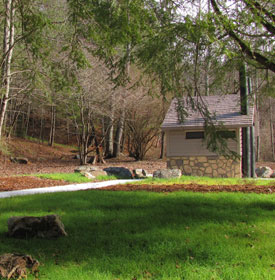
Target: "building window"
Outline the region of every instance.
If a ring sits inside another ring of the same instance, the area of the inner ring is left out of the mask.
[[[186,139],[203,139],[204,137],[204,132],[202,131],[197,131],[195,132],[186,132]]]

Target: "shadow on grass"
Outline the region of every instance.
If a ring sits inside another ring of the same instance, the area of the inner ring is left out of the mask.
[[[158,264],[168,260],[174,262],[180,259],[186,261],[193,257],[199,263],[215,262],[215,255],[220,257],[220,250],[226,250],[227,254],[223,258],[232,258],[239,245],[225,238],[233,231],[236,236],[244,236],[249,226],[259,222],[269,221],[274,218],[275,200],[275,195],[233,194],[221,193],[217,194],[179,193],[162,194],[143,192],[118,192],[96,191],[79,192],[48,194],[6,199],[0,201],[0,253],[11,252],[27,253],[33,255],[47,264],[55,263],[58,259],[59,264],[88,262],[92,260],[98,269],[104,271],[108,269],[116,275],[117,266],[111,266],[115,263],[122,265],[130,260],[140,266],[146,266],[149,260]],[[9,217],[16,215],[45,215],[51,213],[60,214],[69,237],[52,240],[21,240],[7,238],[4,234],[7,230],[6,222]],[[88,269],[92,270],[95,266],[91,265]]]

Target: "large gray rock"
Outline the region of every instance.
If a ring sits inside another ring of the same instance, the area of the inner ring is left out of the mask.
[[[100,169],[94,166],[88,165],[83,165],[78,167],[73,171],[77,173],[82,173],[96,171]]]
[[[126,179],[130,179],[132,178],[132,174],[130,170],[126,168],[122,167],[110,167],[102,169],[107,172],[108,175],[114,175],[118,177],[119,178]]]
[[[133,170],[134,178],[139,179],[147,178],[148,176],[148,174],[146,170],[142,169],[135,169]]]
[[[91,173],[94,177],[103,176],[107,176],[108,175],[106,171],[102,170],[92,170],[94,171],[90,171],[90,175]]]
[[[270,178],[275,178],[275,171],[271,174]]]
[[[270,178],[273,173],[273,171],[270,167],[266,166],[261,166],[257,168],[256,168],[255,172],[257,176],[257,177],[266,178]]]
[[[86,172],[81,174],[84,175],[86,178],[91,179],[91,180],[97,178],[89,172]]]
[[[30,238],[34,237],[43,238],[55,238],[68,235],[65,231],[64,226],[60,219],[58,215],[46,215],[48,216],[36,217],[31,216],[19,217],[12,217],[8,219],[8,236],[18,238]]]
[[[178,178],[182,176],[182,173],[180,169],[160,169],[153,172],[153,177],[156,178],[168,178],[166,179],[173,178]]]
[[[0,278],[11,279],[18,279],[27,278],[27,273],[30,273],[28,272],[34,273],[38,272],[38,270],[39,262],[31,257],[32,256],[21,254],[9,254],[11,253],[7,254],[0,255]]]

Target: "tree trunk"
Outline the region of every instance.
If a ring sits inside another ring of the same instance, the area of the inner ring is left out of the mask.
[[[271,148],[272,156],[272,160],[275,161],[274,143],[274,137],[273,122],[273,110],[272,105],[273,105],[271,101],[271,97],[269,98],[270,108],[270,127],[271,143]]]
[[[5,16],[4,29],[3,52],[3,58],[1,62],[2,63],[1,76],[1,83],[0,90],[3,86],[4,90],[4,93],[2,97],[0,109],[0,140],[2,135],[4,120],[6,114],[9,98],[10,93],[11,73],[11,61],[13,53],[14,35],[15,30],[14,23],[15,9],[13,0],[5,0]]]
[[[113,157],[114,153],[114,138],[113,140],[114,134],[114,112],[115,114],[114,99],[115,95],[113,91],[111,98],[110,112],[110,116],[108,122],[107,135],[106,146],[106,150],[105,154],[107,158],[109,158]]]
[[[67,139],[67,144],[71,143],[70,142],[70,123],[68,119],[65,121],[67,122],[66,125]]]
[[[84,104],[83,95],[81,98],[80,112],[81,124],[81,133],[79,141],[80,141],[79,146],[80,164],[83,165],[87,164],[87,158],[88,152],[87,154],[88,148],[88,140],[87,133],[89,130],[89,124],[87,124],[87,128],[85,124],[84,108]]]
[[[121,152],[121,144],[122,136],[124,131],[125,113],[125,106],[123,105],[122,111],[118,124],[115,137],[114,148],[113,155],[114,157],[118,157]]]
[[[26,137],[28,135],[28,131],[30,119],[31,105],[30,101],[28,104],[27,114],[25,124],[25,129],[24,133]]]
[[[55,135],[56,119],[56,110],[54,105],[52,105],[51,108],[51,121],[50,134],[49,141],[48,145],[51,146],[55,145],[54,144]]]
[[[40,134],[39,139],[40,137],[40,142],[43,143],[44,139],[44,111],[43,106],[41,110],[40,126]]]

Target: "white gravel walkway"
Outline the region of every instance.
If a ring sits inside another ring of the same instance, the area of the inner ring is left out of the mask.
[[[113,185],[121,184],[126,183],[132,181],[136,181],[138,180],[129,179],[125,180],[120,179],[122,180],[116,180],[106,181],[94,183],[89,183],[75,184],[51,187],[37,188],[20,190],[0,192],[0,199],[3,198],[7,198],[17,196],[21,196],[35,194],[49,193],[58,192],[67,192],[83,190],[91,189],[95,189]]]

